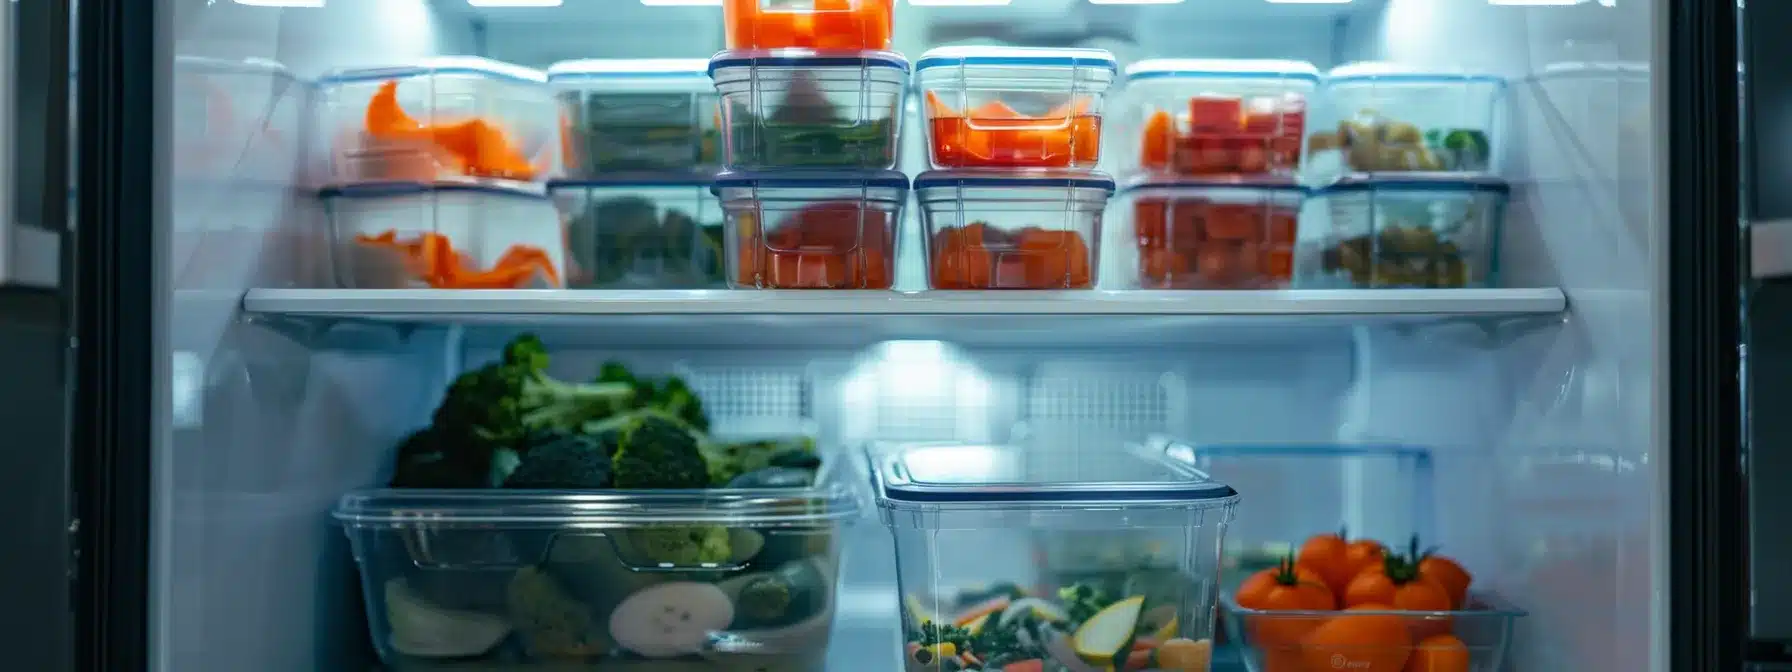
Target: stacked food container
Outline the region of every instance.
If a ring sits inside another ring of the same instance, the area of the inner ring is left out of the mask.
[[[329,158],[327,185],[321,194],[331,221],[334,274],[339,285],[351,288],[551,288],[564,286],[567,269],[565,245],[559,219],[545,193],[544,182],[558,162],[554,103],[543,72],[479,58],[442,56],[407,65],[335,72],[320,80],[322,121]]]
[[[1094,170],[1100,158],[1104,99],[1117,73],[1114,57],[1103,50],[990,47],[955,47],[930,50],[916,64],[916,86],[924,97],[925,128],[931,169],[916,178],[915,187],[924,225],[928,286],[933,289],[1089,289],[1098,281],[1104,211],[1114,190],[1114,179]]]
[[[910,65],[901,55],[890,51],[894,0],[804,0],[800,1],[730,0],[723,5],[728,48],[711,59],[706,67],[720,101],[723,172],[712,187],[723,211],[726,278],[730,287],[751,289],[891,289],[894,284],[899,227],[910,184],[906,176],[894,170]]]

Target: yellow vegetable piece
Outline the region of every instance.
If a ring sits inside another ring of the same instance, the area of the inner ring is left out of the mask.
[[[1072,638],[1073,648],[1077,655],[1094,665],[1111,666],[1133,636],[1144,602],[1144,596],[1135,596],[1116,602],[1101,610],[1082,624]]]

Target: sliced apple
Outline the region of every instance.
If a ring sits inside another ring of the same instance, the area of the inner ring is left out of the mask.
[[[1118,601],[1101,610],[1082,624],[1072,638],[1073,647],[1077,655],[1090,663],[1100,666],[1111,666],[1132,638],[1145,601],[1141,595]]]

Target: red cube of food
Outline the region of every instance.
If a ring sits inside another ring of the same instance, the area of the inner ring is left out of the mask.
[[[1243,108],[1243,99],[1236,97],[1212,96],[1195,96],[1189,100],[1189,126],[1191,134],[1228,134],[1237,133],[1241,127]]]

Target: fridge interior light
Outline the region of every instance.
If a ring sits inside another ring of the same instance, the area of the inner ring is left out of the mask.
[[[1102,5],[1149,4],[1178,4],[1184,2],[1184,0],[1089,0],[1090,4]]]

